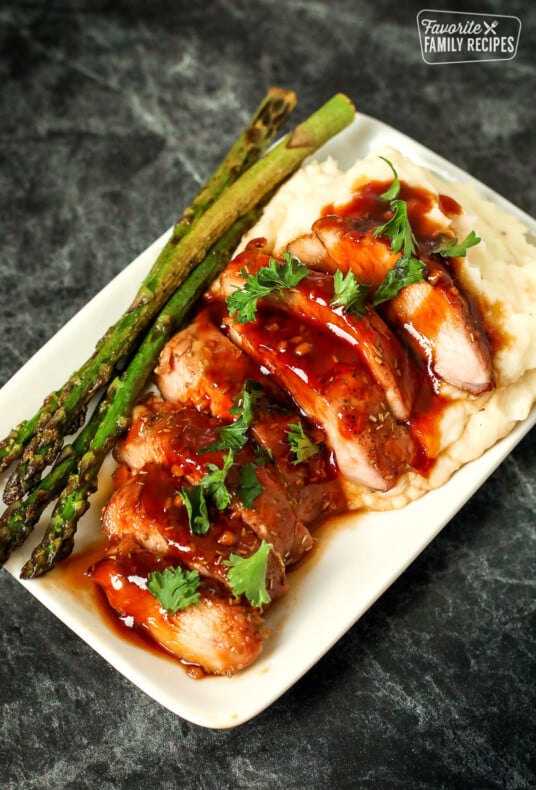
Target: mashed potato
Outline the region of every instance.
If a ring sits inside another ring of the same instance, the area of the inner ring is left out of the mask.
[[[527,417],[536,399],[536,247],[528,242],[526,229],[519,220],[480,196],[471,183],[447,183],[413,163],[390,147],[373,152],[344,173],[332,159],[319,163],[313,162],[296,173],[279,191],[266,208],[262,217],[243,240],[241,248],[252,238],[265,237],[272,252],[277,255],[296,237],[307,233],[326,205],[342,205],[350,200],[353,190],[370,180],[387,180],[393,177],[390,169],[379,157],[384,156],[393,163],[400,179],[414,186],[424,187],[432,193],[449,195],[462,206],[463,212],[451,220],[436,205],[432,210],[435,222],[451,230],[461,240],[473,229],[481,238],[481,243],[469,249],[465,258],[459,259],[455,274],[465,291],[479,306],[493,350],[493,369],[496,386],[493,391],[475,397],[445,385],[441,392],[451,400],[443,413],[439,428],[439,452],[433,469],[426,477],[412,471],[402,476],[395,487],[385,494],[349,483],[347,492],[353,509],[364,507],[380,510],[401,507],[430,489],[443,485],[459,467],[476,458],[512,430],[516,423]]]

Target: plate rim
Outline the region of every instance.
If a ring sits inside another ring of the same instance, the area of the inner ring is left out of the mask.
[[[213,729],[227,729],[244,723],[263,711],[281,696],[327,653],[418,556],[497,468],[536,423],[536,406],[526,420],[517,424],[511,432],[476,460],[464,465],[446,484],[405,507],[419,511],[439,491],[444,496],[462,480],[465,494],[446,510],[444,518],[439,519],[405,557],[394,574],[388,574],[377,588],[365,607],[356,607],[346,619],[346,627],[332,632],[323,645],[298,662],[285,678],[268,686],[264,694],[252,695],[246,702],[232,709],[211,709],[204,701],[206,694],[197,695],[195,704],[188,704],[180,694],[184,682],[179,682],[179,693],[166,692],[147,672],[154,665],[153,661],[141,660],[134,668],[132,651],[120,651],[115,640],[96,635],[93,618],[78,618],[79,607],[70,600],[69,591],[63,589],[58,600],[57,587],[47,578],[26,582],[18,577],[21,561],[21,549],[3,567],[43,605],[125,677],[168,710],[195,724]],[[169,236],[169,229],[143,251],[102,289],[32,356],[0,389],[0,414],[4,403],[9,403],[18,391],[59,348],[72,343],[80,328],[86,325],[95,311],[103,311],[105,306],[113,302],[118,314],[123,310],[123,303],[117,304],[117,291],[123,294],[125,308],[144,274]],[[479,180],[416,140],[371,116],[358,113],[350,126],[322,147],[311,159],[321,159],[346,145],[345,141],[360,130],[370,135],[371,131],[395,138],[389,143],[414,160],[414,152],[418,154],[416,162],[448,181],[468,181],[474,184],[480,194],[520,220],[531,234],[536,234],[536,221],[528,214]],[[245,676],[263,675],[263,654],[255,664],[232,678],[208,678],[198,681],[188,678],[176,661],[172,660],[177,672],[190,684],[202,684],[213,691],[217,684],[245,685],[236,679]],[[386,515],[377,513],[354,513],[344,518],[363,524],[363,520],[372,517],[380,524],[387,519]],[[47,380],[44,395],[40,389],[32,394],[38,405],[52,388]],[[99,323],[99,329],[91,333],[87,341],[91,351],[103,328]],[[61,384],[74,367],[65,372],[60,364],[54,372]],[[291,591],[285,609],[289,608],[291,599],[299,595],[291,584]],[[484,474],[472,479],[472,470],[483,466]],[[22,419],[28,415],[27,405],[18,404]],[[97,504],[93,500],[90,512],[94,520]],[[83,361],[85,351],[77,349],[78,358]],[[368,152],[357,149],[354,159]],[[378,148],[379,144],[369,145],[367,150]],[[16,423],[9,418],[8,430]],[[269,650],[268,663],[273,655],[273,649]],[[402,511],[388,511],[391,515]],[[22,551],[28,552],[26,543]]]

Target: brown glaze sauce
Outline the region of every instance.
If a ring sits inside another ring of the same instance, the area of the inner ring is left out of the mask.
[[[332,377],[343,376],[348,369],[362,369],[363,363],[352,344],[313,323],[282,312],[272,307],[260,307],[254,330],[256,344],[261,348],[277,349],[284,364],[307,385],[320,390]],[[238,524],[235,531],[227,522],[215,520],[208,535],[193,539],[183,509],[175,506],[176,486],[171,475],[157,468],[147,470],[142,495],[142,506],[155,518],[167,520],[167,532],[171,535],[170,550],[179,560],[182,553],[187,553],[207,563],[213,573],[229,550],[247,539]],[[110,607],[103,592],[87,575],[86,570],[103,556],[103,542],[65,561],[54,573],[70,590],[91,590],[92,597],[108,627],[117,635],[135,645],[176,662],[177,658],[130,625],[128,618],[121,619]],[[422,363],[417,363],[419,370],[419,387],[410,417],[406,422],[419,449],[412,466],[424,476],[430,472],[439,448],[439,422],[448,401],[439,394],[437,383]],[[392,217],[388,202],[380,196],[391,183],[376,181],[365,184],[349,203],[342,206],[327,205],[321,214],[325,217],[333,214],[352,220],[352,232],[369,234]],[[424,260],[430,263],[431,277],[435,276],[430,253],[441,231],[428,215],[436,200],[435,196],[423,188],[410,187],[402,181],[399,198],[407,202],[409,219]],[[315,279],[312,274],[309,298],[329,304],[333,293],[325,277]],[[252,378],[266,385],[266,391],[272,394],[278,390],[268,370],[258,367],[252,361]],[[322,475],[336,480],[338,472],[334,454],[326,447],[322,454]],[[462,213],[459,204],[448,195],[440,195],[439,206],[448,217]],[[222,324],[223,310],[221,302],[210,299],[205,310],[208,318],[218,325]],[[221,465],[221,457],[213,458],[206,455],[193,462],[205,464],[209,461]],[[184,665],[193,677],[201,677],[205,674],[201,668]],[[129,474],[119,470],[115,485],[122,484]],[[491,335],[494,350],[500,347],[501,339]],[[299,563],[299,574],[311,561],[311,551],[308,560]],[[207,444],[216,437],[205,428]],[[450,260],[442,261],[454,278]],[[307,367],[300,364],[304,354],[308,356]],[[281,393],[280,405],[288,402],[288,398]],[[202,428],[193,424],[189,429],[195,433]],[[433,315],[426,315],[426,322],[435,320]],[[320,530],[325,534],[327,526],[323,523]],[[137,563],[132,572],[141,572]],[[255,254],[253,241],[250,254]],[[247,252],[242,254],[247,264]]]
[[[424,188],[411,186],[401,181],[399,198],[406,201],[408,209],[408,217],[418,244],[421,258],[428,266],[427,280],[434,285],[441,276],[441,271],[447,270],[455,285],[459,286],[459,259],[439,258],[431,254],[443,232],[428,214],[435,204],[437,197]],[[343,205],[327,205],[322,212],[323,216],[334,215],[352,220],[352,230],[363,234],[372,233],[376,227],[388,221],[392,215],[389,209],[389,202],[379,197],[390,186],[390,182],[372,181],[362,186],[351,201]],[[509,347],[513,340],[506,330],[498,330],[494,314],[495,307],[461,289],[471,315],[480,331],[486,334],[494,351]],[[445,194],[439,194],[439,208],[449,218],[459,216],[463,210],[459,203],[453,198]],[[431,324],[439,316],[427,315],[422,318]],[[490,315],[491,321],[485,321],[484,315]],[[448,287],[441,289],[448,297]]]
[[[254,552],[258,547],[260,542],[257,536],[238,518],[220,518],[216,512],[211,514],[211,528],[206,534],[194,535],[190,529],[187,515],[177,492],[177,481],[164,467],[148,465],[143,474],[143,485],[141,489],[140,505],[150,518],[159,524],[160,531],[165,534],[169,549],[169,553],[179,560],[183,558],[188,563],[204,569],[207,574],[225,580],[226,571],[222,563],[232,551],[246,555]]]
[[[144,650],[148,650],[154,655],[166,658],[175,664],[179,660],[158,644],[149,636],[129,622],[128,618],[122,618],[110,607],[103,591],[99,585],[95,584],[89,575],[88,570],[102,559],[106,548],[106,541],[104,534],[98,541],[81,551],[77,551],[57,565],[50,577],[50,582],[70,591],[73,595],[90,599],[92,607],[98,611],[100,616],[106,625],[115,635],[131,644]]]
[[[258,313],[258,317],[253,330],[256,345],[262,349],[276,349],[283,364],[311,388],[320,389],[333,377],[343,374],[344,370],[357,366],[361,368],[362,364],[355,351],[349,344],[322,331],[314,325],[297,320],[294,316],[272,309],[261,309]],[[307,357],[307,365],[302,364]]]
[[[342,205],[328,204],[322,211],[323,217],[332,214],[340,217],[352,219],[355,230],[364,234],[373,231],[378,227],[386,223],[392,215],[388,201],[380,196],[390,187],[390,182],[378,181],[371,181],[361,187],[350,201]],[[398,198],[407,202],[408,218],[417,241],[421,243],[429,243],[431,239],[437,238],[439,232],[436,224],[428,215],[436,202],[436,196],[424,188],[411,186],[402,181]],[[456,211],[455,206],[461,211],[456,201],[446,196],[441,196],[445,206],[449,208],[448,214]]]

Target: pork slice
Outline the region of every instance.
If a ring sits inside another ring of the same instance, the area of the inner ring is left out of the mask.
[[[199,591],[199,601],[173,614],[165,611],[157,600],[147,589],[147,575],[152,571],[161,571],[178,563],[171,558],[159,558],[149,553],[138,550],[106,556],[90,569],[89,573],[92,578],[103,590],[110,605],[123,620],[127,621],[137,629],[148,634],[158,644],[184,662],[197,665],[210,674],[231,675],[252,663],[262,651],[263,641],[259,631],[261,617],[257,610],[246,603],[229,601],[228,595],[203,581]]]
[[[329,258],[326,247],[316,233],[311,232],[298,237],[287,244],[286,250],[295,258],[312,270],[317,270],[323,272],[335,272],[337,268],[336,262]]]
[[[434,285],[429,282],[416,283],[402,289],[396,297],[384,306],[386,318],[393,326],[398,327],[405,333],[416,352],[425,360],[432,373],[444,381],[472,394],[478,394],[493,388],[492,362],[490,345],[484,333],[472,315],[467,300],[454,283],[444,266],[437,263],[428,263],[429,274],[434,276]]]
[[[393,486],[399,474],[409,466],[414,458],[415,446],[406,426],[398,423],[389,409],[384,392],[372,378],[355,351],[348,344],[304,323],[297,334],[295,317],[272,311],[266,315],[260,310],[256,321],[244,325],[228,320],[228,330],[232,339],[251,357],[265,366],[310,420],[325,431],[330,446],[334,452],[341,474],[349,480],[380,490],[387,490]]]
[[[260,409],[252,428],[252,432],[260,446],[267,450],[276,468],[285,487],[294,510],[302,523],[309,527],[315,526],[328,516],[346,511],[348,504],[339,477],[338,469],[333,453],[326,443],[325,433],[310,424],[306,426],[306,432],[318,446],[318,452],[298,462],[291,450],[288,437],[291,426],[305,422],[299,413],[273,408]]]
[[[206,311],[201,311],[189,325],[175,335],[165,346],[161,353],[155,373],[156,384],[165,399],[206,411],[217,417],[228,418],[235,399],[242,388],[245,380],[249,378],[254,379],[259,376],[258,368],[211,323]]]
[[[202,315],[170,341],[170,348],[164,351],[165,364],[159,366],[158,384],[163,394],[186,405],[206,409],[214,416],[230,420],[236,418],[230,411],[247,378],[260,382],[266,387],[266,378],[248,356]],[[251,428],[252,436],[268,452],[275,463],[275,467],[259,473],[263,478],[272,475],[274,469],[295,513],[294,517],[289,515],[286,507],[281,505],[279,523],[286,512],[285,523],[296,533],[294,542],[289,538],[287,545],[310,547],[310,539],[299,525],[312,526],[331,513],[343,512],[347,504],[330,450],[323,445],[319,454],[296,465],[291,457],[287,434],[290,425],[300,422],[300,416],[286,396],[272,384],[268,389],[267,396],[258,402]],[[261,481],[267,491],[272,489],[271,482]],[[135,427],[131,432],[130,439],[134,436]],[[262,499],[255,503],[262,507]],[[222,374],[226,383],[222,387]],[[318,441],[326,440],[323,434]],[[294,550],[292,556],[298,556]]]
[[[386,240],[374,237],[373,233],[370,229],[366,232],[362,232],[359,225],[353,221],[351,217],[344,218],[334,215],[329,215],[316,220],[313,226],[313,231],[325,247],[327,252],[328,272],[333,273],[337,268],[345,272],[352,271],[360,283],[368,285],[373,288],[378,287],[389,270],[393,267],[400,256],[391,250]]]
[[[191,483],[197,483],[205,473],[207,462],[222,466],[224,453],[220,451],[203,452],[203,450],[218,439],[218,429],[225,423],[193,408],[181,407],[151,394],[134,408],[130,427],[127,433],[117,445],[114,453],[117,460],[126,465],[133,471],[141,471],[146,464],[158,464],[170,469],[176,477],[187,477]]]
[[[196,535],[191,532],[186,509],[178,491],[176,479],[162,467],[148,465],[114,492],[103,513],[102,523],[104,532],[113,545],[127,540],[155,554],[171,556],[186,567],[197,572],[204,577],[214,580],[230,589],[227,578],[228,570],[224,563],[234,553],[246,557],[250,556],[259,548],[261,540],[237,514],[227,518],[212,516],[210,528],[206,534]],[[279,553],[271,549],[268,559],[266,586],[271,598],[278,598],[288,590],[284,567]]]
[[[488,340],[471,312],[467,299],[453,279],[446,266],[428,256],[426,260],[427,278],[424,282],[411,284],[401,290],[397,296],[380,308],[388,323],[402,331],[415,351],[426,363],[433,374],[444,381],[473,394],[477,394],[493,388],[491,353]],[[329,253],[328,257],[344,272],[352,270],[360,282],[377,288],[400,256],[389,249],[385,240],[374,237],[372,229],[365,232],[358,231],[351,218],[328,216],[316,221],[313,228]]]
[[[395,416],[400,420],[407,420],[410,416],[417,384],[417,370],[414,360],[382,319],[374,310],[367,308],[362,316],[355,315],[341,307],[331,306],[335,298],[333,277],[322,273],[310,272],[308,276],[293,288],[280,294],[276,293],[265,296],[262,301],[297,317],[299,321],[308,321],[350,344],[356,351],[376,381],[384,391],[387,401]],[[222,296],[227,297],[238,287],[243,287],[244,281],[241,270],[255,276],[271,259],[254,247],[250,252],[245,267],[242,257],[231,262],[225,269],[220,278]]]
[[[171,470],[175,477],[183,477],[191,484],[198,485],[207,472],[207,463],[214,464],[220,468],[224,465],[225,451],[202,452],[204,448],[218,440],[218,428],[223,424],[214,418],[190,408],[179,408],[152,395],[146,402],[136,408],[130,430],[119,446],[116,456],[134,470],[141,470],[148,464],[160,464]],[[258,465],[254,449],[249,443],[234,455],[236,463],[229,472],[225,482],[232,493],[230,510],[244,521],[259,537],[272,545],[274,551],[282,557],[285,565],[295,564],[312,545],[312,538],[308,530],[297,516],[275,468],[270,464]],[[254,472],[262,488],[251,504],[246,508],[237,492],[240,486],[240,466],[254,464]]]

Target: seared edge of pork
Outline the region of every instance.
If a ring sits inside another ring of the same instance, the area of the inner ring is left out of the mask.
[[[428,255],[425,259],[428,275],[425,281],[408,285],[381,310],[388,322],[402,331],[418,355],[422,357],[435,375],[452,385],[476,395],[493,387],[490,345],[484,333],[472,314],[466,297],[451,275],[446,266]],[[351,270],[360,282],[376,289],[400,256],[389,248],[385,240],[375,237],[372,229],[361,230],[360,221],[347,217],[331,215],[321,218],[313,224],[313,231],[327,250],[323,261],[317,253],[315,266],[329,272],[337,268],[344,272]]]
[[[195,534],[191,531],[185,506],[177,491],[177,482],[168,471],[155,465],[148,465],[140,472],[132,476],[114,492],[103,513],[103,530],[112,544],[118,544],[127,539],[157,556],[166,555],[174,556],[184,566],[227,587],[232,596],[233,592],[229,585],[225,563],[233,553],[246,557],[251,556],[260,546],[261,540],[240,517],[223,518],[213,514],[210,530],[205,534]],[[268,558],[266,577],[266,588],[271,598],[276,599],[286,593],[288,586],[283,562],[279,553],[271,549]]]
[[[150,395],[144,402],[136,407],[132,424],[126,436],[117,447],[117,458],[137,472],[149,464],[158,464],[170,470],[177,479],[183,478],[188,484],[199,485],[210,462],[222,469],[225,451],[202,452],[204,448],[218,440],[217,429],[224,424],[209,415]],[[259,537],[272,545],[275,552],[280,554],[285,565],[295,564],[312,545],[312,536],[297,517],[287,494],[272,463],[256,464],[257,457],[249,441],[235,456],[236,464],[229,470],[227,483],[232,494],[230,511],[245,522]],[[248,464],[255,465],[255,475],[263,488],[247,508],[239,496],[239,468]]]
[[[162,394],[173,402],[205,410],[214,416],[227,420],[236,419],[230,412],[247,379],[262,382],[267,395],[258,402],[251,428],[252,436],[268,454],[278,475],[300,522],[308,526],[317,523],[331,513],[341,513],[347,506],[332,451],[325,446],[325,433],[316,430],[321,452],[296,464],[288,442],[289,427],[302,421],[302,416],[283,391],[273,382],[268,382],[260,367],[212,323],[207,311],[203,309],[192,322],[170,340],[163,352],[156,373],[156,382]]]
[[[102,589],[110,605],[122,620],[129,622],[139,630],[146,633],[158,644],[184,662],[200,666],[209,673],[219,675],[233,675],[253,662],[262,651],[263,639],[259,630],[262,620],[259,612],[243,601],[231,601],[226,593],[204,582],[200,588],[198,602],[172,614],[164,610],[158,601],[146,587],[148,573],[156,568],[163,569],[168,565],[176,564],[173,560],[164,558],[156,561],[154,555],[140,550],[123,550],[107,555],[90,569],[89,575]]]

